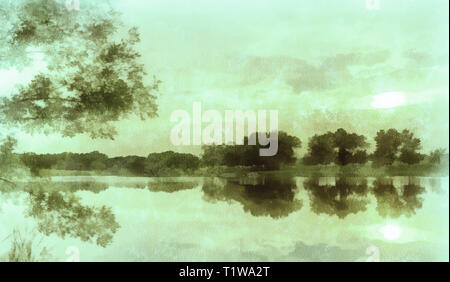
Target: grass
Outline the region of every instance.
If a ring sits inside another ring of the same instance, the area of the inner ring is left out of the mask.
[[[41,248],[41,240],[36,239],[35,233],[31,233],[31,235],[25,236],[18,229],[14,229],[10,236],[11,240],[11,246],[9,251],[7,255],[9,262],[34,262],[41,261],[45,260],[48,256],[47,250],[45,247]],[[27,231],[23,233],[28,233]]]

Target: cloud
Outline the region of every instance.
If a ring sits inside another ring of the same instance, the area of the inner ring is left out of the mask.
[[[389,52],[385,50],[362,53],[348,53],[325,57],[320,59],[318,64],[311,63],[305,60],[297,58],[285,56],[271,56],[267,57],[255,56],[246,58],[241,64],[238,75],[241,77],[240,84],[245,86],[260,83],[265,80],[281,79],[292,88],[292,92],[299,93],[305,91],[324,90],[333,89],[354,81],[356,79],[350,70],[350,67],[357,66],[373,67],[378,64],[386,62],[390,56]]]
[[[407,59],[421,67],[427,67],[440,66],[447,65],[448,63],[448,54],[431,54],[413,49],[408,49],[410,50],[405,51],[403,55]]]

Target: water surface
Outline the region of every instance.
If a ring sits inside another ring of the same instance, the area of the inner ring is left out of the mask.
[[[301,178],[252,177],[237,179],[205,178],[56,177],[39,183],[27,183],[23,189],[3,189],[0,194],[0,253],[5,261],[10,247],[13,230],[19,230],[25,236],[33,236],[37,250],[45,249],[45,254],[39,259],[62,261],[71,260],[94,261],[379,261],[448,261],[449,215],[448,178],[405,177],[373,178],[342,177],[338,178]]]

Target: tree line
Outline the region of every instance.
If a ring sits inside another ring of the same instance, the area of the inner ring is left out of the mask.
[[[426,155],[419,152],[422,148],[420,139],[414,136],[414,133],[406,129],[400,132],[395,129],[382,130],[378,131],[374,139],[376,147],[374,152],[370,155],[367,151],[369,144],[365,136],[354,133],[349,133],[345,130],[341,128],[334,132],[330,132],[320,135],[315,135],[309,140],[308,147],[308,153],[303,159],[304,164],[308,164],[315,165],[319,164],[326,165],[332,163],[339,165],[345,165],[353,163],[366,164],[370,159],[374,167],[378,167],[387,165],[391,165],[396,161],[408,164],[415,164],[420,162],[425,159]],[[442,148],[431,153],[433,163],[440,163],[440,159],[445,152]]]
[[[105,172],[110,174],[125,175],[159,176],[166,175],[173,175],[174,173],[183,174],[189,173],[200,168],[200,160],[196,155],[179,153],[171,151],[160,153],[152,153],[145,157],[132,155],[132,156],[109,157],[97,151],[88,153],[77,153],[41,154],[29,153],[19,154],[18,157],[23,164],[30,169],[31,173],[35,176],[39,176],[42,169],[70,170],[85,171],[92,171]]]
[[[282,131],[279,132],[279,147],[277,155],[270,157],[260,157],[258,153],[259,145],[251,146],[234,145],[208,146],[203,147],[202,163],[209,166],[219,165],[234,166],[254,166],[268,170],[279,169],[283,165],[290,165],[299,161],[305,165],[325,165],[334,164],[340,166],[351,164],[365,164],[370,161],[373,167],[378,167],[392,165],[396,161],[411,165],[419,163],[427,158],[430,163],[439,164],[445,153],[445,149],[436,149],[428,155],[421,153],[421,139],[415,136],[413,132],[407,129],[400,131],[392,128],[387,130],[379,130],[374,138],[375,144],[375,149],[373,153],[368,153],[369,143],[366,136],[348,132],[342,127],[333,132],[329,131],[323,134],[311,136],[308,141],[306,154],[298,160],[294,150],[302,146],[301,140]]]
[[[110,157],[97,151],[89,153],[79,153],[41,154],[31,153],[15,154],[11,153],[15,145],[14,141],[9,139],[2,144],[0,154],[0,167],[3,159],[12,158],[16,159],[30,170],[33,175],[38,176],[42,169],[70,170],[83,171],[101,171],[111,174],[125,175],[162,176],[190,174],[202,167],[214,167],[218,166],[235,167],[241,166],[252,167],[256,170],[278,170],[282,167],[301,163],[305,165],[330,165],[345,166],[351,164],[364,164],[371,162],[373,167],[389,166],[398,161],[409,165],[416,164],[425,160],[433,164],[439,164],[445,153],[445,149],[437,149],[427,155],[420,152],[421,148],[421,140],[408,130],[399,131],[395,129],[379,130],[374,138],[375,150],[371,153],[367,152],[369,145],[366,136],[348,132],[341,128],[334,132],[330,131],[320,135],[313,135],[308,141],[306,154],[301,158],[297,158],[296,150],[303,144],[299,138],[282,131],[278,135],[278,153],[271,157],[259,156],[259,149],[263,146],[256,142],[257,145],[247,145],[249,137],[244,137],[244,145],[206,145],[202,147],[202,153],[200,157],[192,154],[169,151],[160,153],[151,153],[147,157],[139,156],[130,156]],[[258,134],[254,133],[257,139]]]

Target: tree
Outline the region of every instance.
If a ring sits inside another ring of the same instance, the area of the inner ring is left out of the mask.
[[[19,164],[19,160],[14,152],[14,150],[17,144],[17,140],[9,136],[3,140],[0,145],[0,186],[2,182],[14,186],[16,185],[5,177],[10,177],[14,175],[14,169],[20,166]]]
[[[367,146],[366,137],[362,135],[358,135],[354,133],[347,133],[344,129],[340,128],[334,134],[334,139],[335,145],[338,149],[337,157],[335,163],[339,165],[346,165],[350,163],[356,163],[354,162],[362,163],[368,159],[363,157],[367,153],[362,150],[356,150],[359,148],[363,148]]]
[[[376,143],[376,149],[373,155],[373,165],[377,167],[385,165],[392,165],[394,161],[398,158],[398,154],[399,148],[402,143],[402,136],[396,129],[392,129],[386,130],[388,131],[382,130],[378,131],[374,139]]]
[[[411,165],[419,162],[423,160],[425,156],[416,151],[421,150],[421,139],[414,137],[413,133],[406,129],[401,132],[391,128],[388,131],[380,130],[375,137],[376,145],[376,149],[373,155],[373,165],[377,167],[385,165],[392,165],[397,160]]]
[[[358,150],[354,153],[353,158],[353,163],[364,164],[369,160],[369,156],[365,150]]]
[[[228,149],[234,150],[234,158],[237,159],[241,158],[241,163],[237,165],[258,166],[267,170],[276,170],[280,169],[281,165],[287,165],[294,164],[296,160],[295,149],[301,148],[301,142],[299,138],[290,135],[283,131],[278,131],[278,146],[277,153],[273,156],[269,157],[265,156],[259,156],[260,148],[266,148],[270,145],[263,146],[259,145],[259,136],[258,132],[251,134],[250,139],[255,137],[256,145],[234,146]],[[248,144],[248,138],[244,138],[244,144]]]
[[[440,148],[431,152],[429,156],[429,162],[433,164],[440,164],[443,157],[446,151],[445,149],[441,148]]]
[[[19,1],[6,5],[0,12],[2,23],[0,30],[0,48],[2,52],[2,67],[20,67],[19,61],[25,64],[33,64],[33,54],[40,54],[47,65],[31,81],[28,85],[22,86],[13,94],[0,100],[0,121],[8,126],[17,126],[29,132],[57,132],[69,137],[83,133],[88,134],[93,138],[112,138],[117,134],[113,122],[126,117],[133,113],[139,114],[142,119],[155,117],[157,114],[156,97],[153,93],[157,91],[160,81],[156,79],[149,85],[144,82],[146,74],[142,65],[138,61],[140,55],[135,46],[139,41],[139,34],[136,28],[128,29],[127,37],[120,37],[123,31],[123,26],[115,12],[111,11],[106,12],[93,6],[84,8],[83,12],[67,11],[64,3],[54,0],[41,0],[37,1]]]
[[[408,130],[404,129],[402,133],[402,146],[400,150],[400,153],[399,160],[410,165],[413,164],[418,163],[424,159],[424,155],[418,152],[417,151],[421,149],[421,140],[418,138],[414,137],[414,134]]]
[[[21,160],[23,164],[29,168],[32,175],[35,176],[39,176],[40,170],[43,169],[48,169],[52,167],[52,165],[56,165],[56,161],[54,161],[44,155],[38,155],[34,153],[27,153],[20,156],[20,160]]]
[[[273,168],[278,169],[280,168],[281,164],[289,165],[295,163],[297,159],[295,155],[295,149],[301,148],[301,141],[298,137],[290,135],[283,131],[278,132],[278,151],[276,155],[272,157],[259,157],[265,162],[265,166],[269,169]]]
[[[308,165],[315,165],[319,164],[326,165],[333,162],[338,165],[346,165],[352,163],[363,163],[367,162],[367,154],[365,150],[361,150],[368,146],[366,142],[366,137],[362,135],[358,135],[354,133],[349,133],[341,128],[334,132],[330,132],[320,135],[315,135],[309,140],[308,147],[308,154],[303,158],[303,162]]]
[[[211,166],[209,167],[225,165],[225,152],[226,146],[224,145],[205,145],[201,147],[203,151],[201,158],[201,161],[203,166]],[[230,160],[227,161],[230,162]]]
[[[249,145],[248,143],[249,137],[244,137],[244,145],[209,145],[203,147],[202,161],[203,165],[210,166],[222,165],[231,166],[256,166],[268,170],[277,170],[284,164],[292,164],[296,162],[295,149],[302,147],[301,146],[301,141],[296,137],[290,135],[282,131],[278,131],[278,148],[277,153],[273,156],[260,156],[259,153],[260,148],[266,148],[270,145],[260,146],[258,138],[258,132],[251,134],[250,139],[255,137],[256,145]]]
[[[334,138],[333,133],[329,132],[321,135],[315,135],[311,137],[308,143],[308,151],[307,155],[303,158],[303,162],[308,165],[313,165],[320,164],[325,165],[329,164],[334,161],[335,157],[334,144]]]
[[[147,156],[145,163],[145,170],[147,175],[156,176],[161,176],[165,170],[170,173],[170,170],[174,171],[179,170],[183,172],[187,172],[195,170],[199,168],[200,164],[200,159],[196,156],[191,154],[172,152],[174,151],[167,151],[160,153],[152,153]]]

